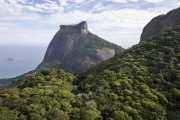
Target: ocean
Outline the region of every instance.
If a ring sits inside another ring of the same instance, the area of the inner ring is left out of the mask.
[[[42,61],[46,51],[47,47],[48,46],[0,46],[0,79],[9,78],[17,77],[18,76],[28,72],[35,69],[40,63]]]

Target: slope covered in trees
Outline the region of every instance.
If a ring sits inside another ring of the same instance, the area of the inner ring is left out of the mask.
[[[180,58],[180,30],[178,25],[176,28],[170,29],[156,37],[148,41],[143,41],[139,44],[134,46],[130,49],[95,67],[86,72],[79,77],[81,91],[85,91],[87,92],[91,91],[96,93],[95,100],[99,107],[98,109],[101,111],[103,116],[114,118],[116,115],[120,115],[120,112],[123,112],[131,118],[136,119],[149,119],[153,120],[158,119],[171,119],[175,120],[180,119],[180,80],[180,66],[179,62]]]
[[[100,64],[79,75],[75,75],[58,70],[52,69],[44,69],[40,71],[25,75],[25,76],[18,79],[14,82],[20,84],[16,87],[8,88],[0,92],[0,115],[2,119],[6,120],[23,120],[27,119],[32,120],[78,120],[133,120],[176,120],[180,119],[180,61],[179,63],[180,55],[180,28],[178,25],[176,28],[170,29],[162,34],[147,41],[143,41],[122,53],[117,55],[111,59]],[[76,91],[77,85],[78,89]]]

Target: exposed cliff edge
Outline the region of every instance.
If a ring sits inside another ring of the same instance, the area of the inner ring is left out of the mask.
[[[60,29],[56,34],[50,43],[46,52],[44,59],[37,69],[46,68],[60,68],[70,72],[79,72],[85,70],[91,66],[101,62],[108,59],[112,57],[116,54],[121,52],[125,49],[119,46],[109,42],[89,32],[87,23],[88,22],[84,21],[76,25],[60,25]]]
[[[167,13],[168,14],[158,16],[154,18],[145,26],[141,35],[141,36],[140,40],[142,41],[143,40],[147,40],[152,38],[152,37],[157,35],[161,33],[170,27],[173,27],[180,23],[180,8],[176,8],[178,9],[175,9]]]

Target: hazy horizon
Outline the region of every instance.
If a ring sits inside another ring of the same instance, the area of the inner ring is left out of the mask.
[[[8,78],[12,78],[18,76],[35,69],[37,66],[42,60],[46,50],[46,47],[38,46],[0,46],[0,79]],[[7,60],[10,58],[12,58],[12,60]]]

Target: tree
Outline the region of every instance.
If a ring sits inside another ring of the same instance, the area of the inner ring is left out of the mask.
[[[120,111],[114,111],[112,114],[112,118],[116,120],[132,120],[132,119],[126,112]]]

